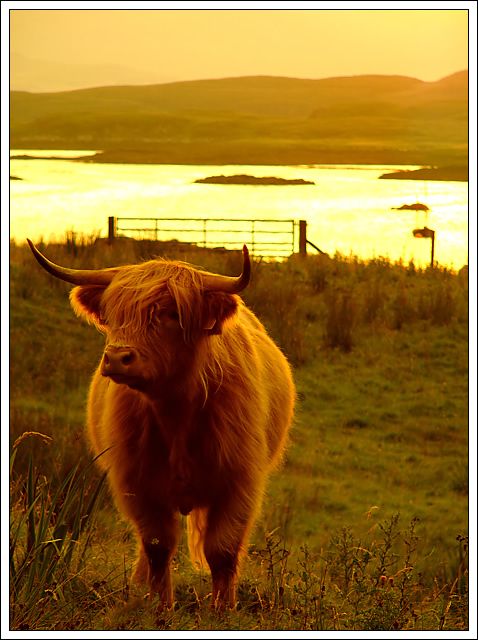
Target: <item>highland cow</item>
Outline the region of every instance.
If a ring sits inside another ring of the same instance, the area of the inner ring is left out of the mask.
[[[173,594],[170,565],[179,538],[179,514],[187,515],[190,556],[196,564],[208,563],[212,576],[212,602],[215,607],[235,606],[239,561],[246,550],[251,529],[259,513],[267,477],[283,454],[293,414],[295,391],[289,363],[256,317],[237,294],[250,283],[250,259],[244,245],[242,274],[236,278],[207,273],[184,263],[157,259],[138,264],[98,270],[74,270],[53,264],[28,240],[35,258],[51,275],[76,285],[69,296],[74,310],[106,334],[106,347],[91,383],[88,402],[88,433],[91,446],[102,468],[107,471],[111,491],[120,512],[133,524],[140,544],[134,578],[149,583],[151,595],[157,593],[163,606],[172,606]]]

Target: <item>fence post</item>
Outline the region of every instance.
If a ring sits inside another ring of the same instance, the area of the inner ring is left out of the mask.
[[[306,233],[307,225],[307,220],[299,220],[299,254],[305,256],[307,253],[307,231]]]
[[[112,244],[116,236],[116,217],[112,216],[108,216],[108,243]]]

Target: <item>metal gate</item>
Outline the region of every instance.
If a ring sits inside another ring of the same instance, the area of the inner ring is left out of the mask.
[[[256,219],[172,218],[115,217],[109,219],[109,240],[119,237],[130,237],[149,240],[186,242],[207,248],[222,247],[229,249],[241,249],[243,244],[247,244],[251,254],[269,257],[279,257],[288,256],[298,250],[298,237],[297,228],[300,222],[290,219],[284,220]]]

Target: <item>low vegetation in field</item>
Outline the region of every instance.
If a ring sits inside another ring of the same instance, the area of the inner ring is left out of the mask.
[[[217,615],[210,611],[210,577],[191,568],[183,536],[175,561],[176,606],[162,613],[130,579],[135,552],[131,531],[115,512],[102,477],[93,465],[82,433],[88,382],[102,353],[103,336],[74,317],[68,303],[69,285],[48,276],[38,267],[26,246],[11,245],[10,373],[11,439],[10,552],[11,628],[17,630],[229,630],[464,630],[468,626],[467,537],[468,511],[468,279],[441,267],[423,270],[381,259],[366,262],[340,256],[294,257],[283,263],[255,262],[251,286],[243,294],[294,365],[298,394],[298,406],[288,454],[281,469],[272,478],[241,577],[238,610]],[[53,260],[69,266],[91,268],[138,261],[156,255],[185,260],[216,272],[234,274],[240,270],[241,254],[137,242],[105,243],[71,236],[65,244],[40,247]]]

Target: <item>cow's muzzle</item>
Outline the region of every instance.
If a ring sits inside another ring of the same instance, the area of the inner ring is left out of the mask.
[[[137,386],[136,382],[141,378],[138,352],[134,349],[130,347],[120,347],[110,345],[105,350],[101,365],[101,374],[112,379],[114,382],[126,384],[133,387]]]

